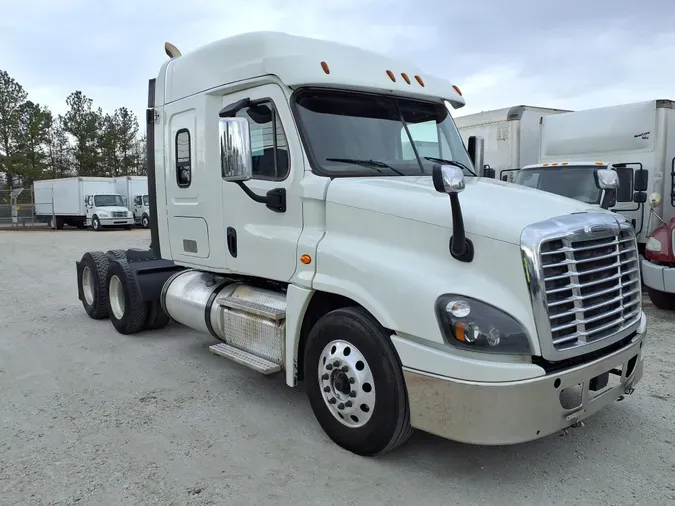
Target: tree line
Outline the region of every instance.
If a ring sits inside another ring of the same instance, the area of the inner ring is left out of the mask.
[[[66,98],[68,109],[65,114],[54,115],[48,107],[31,101],[22,85],[5,71],[0,69],[0,188],[9,188],[30,185],[34,180],[75,176],[100,176],[145,175],[145,136],[139,136],[139,123],[135,114],[126,107],[120,107],[112,113],[104,113],[100,107],[94,108],[93,100],[80,91],[75,91]]]

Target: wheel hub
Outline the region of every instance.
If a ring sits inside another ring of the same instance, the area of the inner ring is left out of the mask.
[[[337,420],[348,427],[357,428],[366,424],[371,419],[375,404],[375,396],[374,379],[370,366],[361,352],[353,344],[341,340],[337,340],[328,344],[321,353],[318,368],[319,383],[324,400],[329,410]]]
[[[121,320],[124,315],[125,307],[125,300],[123,287],[120,279],[115,274],[110,278],[109,289],[109,294],[110,306],[114,315],[117,320]]]
[[[82,272],[82,286],[83,294],[88,305],[92,305],[94,301],[94,283],[93,274],[89,266],[85,266]]]

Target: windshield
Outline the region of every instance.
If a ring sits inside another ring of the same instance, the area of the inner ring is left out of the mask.
[[[598,166],[565,166],[558,168],[527,169],[519,171],[515,183],[549,192],[555,194],[575,199],[586,203],[595,204],[599,203],[601,191],[596,184],[594,176],[594,171]]]
[[[143,205],[148,206],[149,204],[149,196],[147,195],[143,195]]]
[[[472,169],[473,167],[450,113],[444,104],[370,94],[320,90],[303,91],[296,99],[295,111],[313,167],[317,172],[331,176],[430,175],[435,162],[424,158],[425,156],[457,161]],[[421,160],[422,169],[415,153],[415,148]],[[469,171],[464,171],[466,176],[474,175]]]
[[[123,207],[124,205],[121,195],[94,195],[94,205],[97,207],[107,207],[118,206]]]

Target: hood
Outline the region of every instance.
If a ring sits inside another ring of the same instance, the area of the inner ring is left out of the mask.
[[[465,190],[458,195],[467,233],[519,245],[522,231],[527,225],[554,217],[577,212],[610,212],[593,205],[520,185],[487,178],[467,177]],[[449,196],[435,191],[430,175],[398,177],[337,178],[332,181],[328,189],[326,201],[337,204],[354,207],[449,228],[453,227]]]
[[[129,212],[129,211],[126,207],[122,206],[102,206],[97,208],[102,212],[106,212],[110,213],[115,212]]]
[[[669,222],[663,223],[654,229],[649,236],[648,241],[646,245],[645,256],[648,260],[669,264],[675,261],[675,218],[672,218]],[[658,245],[659,249],[654,248]]]

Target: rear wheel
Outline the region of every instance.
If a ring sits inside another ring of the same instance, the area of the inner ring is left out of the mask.
[[[660,291],[647,287],[648,294],[650,299],[654,305],[656,307],[663,310],[675,310],[675,294],[668,293]]]
[[[110,250],[106,252],[106,254],[111,260],[118,259],[125,260],[127,259],[126,252],[125,250],[115,249],[117,250]]]
[[[393,450],[405,442],[412,433],[407,395],[400,362],[387,333],[367,311],[358,307],[336,309],[322,317],[311,330],[305,350],[304,361],[304,375],[309,400],[318,422],[329,437],[338,445],[354,453],[365,456],[382,454]]]
[[[132,270],[124,258],[111,261],[107,275],[108,301],[107,306],[109,317],[117,331],[122,334],[132,334],[143,330],[146,322],[148,311],[148,305],[142,300],[140,291]]]
[[[81,288],[83,296],[83,305],[85,310],[90,317],[94,319],[103,319],[108,315],[107,306],[107,301],[108,295],[106,286],[106,282],[109,264],[109,259],[103,252],[97,251],[85,253],[80,262],[82,266],[81,283]]]

